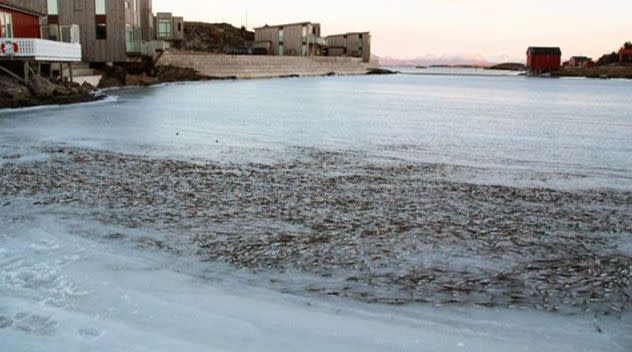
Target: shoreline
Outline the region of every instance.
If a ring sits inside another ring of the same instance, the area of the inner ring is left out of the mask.
[[[563,67],[559,70],[551,73],[551,77],[572,77],[596,79],[632,79],[632,66],[621,66],[617,65],[615,66],[597,66],[580,68],[582,67]]]
[[[254,77],[245,77],[229,76],[223,77],[205,76],[196,71],[191,69],[171,66],[159,66],[159,70],[162,69],[168,71],[166,75],[160,73],[156,76],[152,76],[133,74],[125,74],[125,82],[117,82],[117,84],[95,88],[88,94],[84,93],[70,96],[31,97],[18,103],[8,103],[3,105],[0,99],[0,111],[16,111],[36,107],[72,105],[77,104],[95,102],[108,98],[107,92],[122,89],[126,89],[152,87],[157,87],[169,84],[234,80],[275,79],[300,78],[343,76],[355,76],[401,74],[399,72],[378,68],[370,68],[364,73],[337,73],[331,72],[327,73],[307,74],[262,75]]]

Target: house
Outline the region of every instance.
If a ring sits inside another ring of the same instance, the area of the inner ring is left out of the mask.
[[[154,39],[168,42],[172,46],[177,48],[181,47],[182,43],[184,40],[184,21],[183,17],[174,17],[172,13],[161,12],[163,13],[156,13],[154,26],[155,30],[155,34]]]
[[[0,38],[41,38],[40,28],[42,17],[44,13],[44,9],[35,2],[31,4],[27,1],[20,1],[0,0]]]
[[[45,37],[54,40],[63,36],[64,29],[73,24],[79,25],[82,48],[83,61],[94,63],[117,63],[139,60],[141,51],[142,31],[142,24],[149,21],[142,21],[141,14],[151,0],[40,0],[46,2],[47,15],[47,25],[44,31]]]
[[[527,51],[527,66],[530,73],[537,74],[559,70],[561,66],[561,57],[562,53],[560,47],[529,47]]]
[[[632,64],[632,48],[630,48],[622,47],[619,51],[619,60],[620,64]]]
[[[141,37],[141,42],[147,42],[155,40],[155,18],[153,12],[153,7],[152,0],[141,0],[140,5],[140,15]]]
[[[568,66],[575,67],[590,67],[594,66],[594,63],[592,59],[585,56],[573,56],[568,62]]]
[[[327,44],[324,38],[321,37],[321,28],[320,24],[308,22],[296,23],[270,26],[268,25],[254,29],[255,33],[255,38],[254,49],[265,51],[268,55],[283,56],[323,56]]]
[[[81,61],[81,46],[79,42],[79,29],[77,25],[71,24],[66,29],[63,43],[58,35],[54,40],[43,39],[41,29],[46,20],[46,8],[44,2],[35,0],[16,1],[12,0],[0,0],[0,62],[4,64],[0,68],[6,74],[13,74],[7,67],[14,68],[18,65],[23,66],[24,80],[28,80],[30,75],[34,72],[33,65],[39,73],[43,63],[50,67],[52,64],[67,65],[72,77],[72,70],[70,63]]]
[[[328,36],[325,38],[327,43],[327,56],[344,56],[362,58],[364,62],[369,62],[371,57],[371,36],[369,32],[354,32]]]

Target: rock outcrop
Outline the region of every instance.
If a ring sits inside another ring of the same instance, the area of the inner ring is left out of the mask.
[[[4,76],[0,76],[0,108],[13,108],[55,104],[67,104],[97,100],[99,98],[93,94],[94,87],[86,83],[82,85],[66,81],[62,82],[53,82],[40,76],[32,76],[30,80],[26,82],[21,82],[12,77]]]
[[[213,23],[191,22],[186,22],[184,28],[185,41],[183,49],[188,50],[214,53],[235,54],[242,54],[246,53],[252,48],[254,40],[254,33],[244,28],[238,28],[226,23]]]

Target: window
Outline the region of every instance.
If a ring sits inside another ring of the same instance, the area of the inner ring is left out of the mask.
[[[106,0],[95,0],[95,14],[98,15],[106,15]]]
[[[61,36],[60,41],[62,42],[71,43],[72,41],[71,27],[69,26],[61,26],[60,29]]]
[[[308,29],[306,25],[305,24],[302,28],[302,37],[304,41],[306,40],[308,32]]]
[[[280,44],[282,45],[279,45],[278,51],[278,55],[280,56],[284,56],[284,45]]]
[[[58,0],[48,0],[47,3],[48,16],[49,15],[58,15],[59,13],[59,9]]]
[[[97,23],[96,26],[96,39],[99,40],[106,40],[107,38],[107,25],[104,23]]]
[[[140,51],[136,38],[134,27],[129,25],[126,25],[125,35],[126,43],[126,50],[128,53],[131,52],[136,52]]]
[[[278,36],[278,41],[280,42],[284,42],[284,30],[282,27],[279,29]]]
[[[170,39],[171,37],[171,20],[159,20],[158,23],[158,38],[161,39]]]
[[[96,40],[107,40],[107,29],[106,6],[106,0],[95,0],[95,13],[96,35]]]
[[[182,32],[182,23],[179,22],[177,25],[177,30],[178,32]]]
[[[302,46],[302,56],[307,56],[308,52],[306,43],[305,45],[304,43]]]
[[[13,28],[12,15],[7,13],[0,12],[0,38],[13,38]]]
[[[58,25],[52,24],[53,25],[48,25],[47,36],[48,40],[55,41],[59,41],[59,30]]]

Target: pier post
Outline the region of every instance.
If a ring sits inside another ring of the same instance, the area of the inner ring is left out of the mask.
[[[30,79],[29,64],[28,60],[25,60],[23,65],[24,75],[24,80],[25,82],[29,82]]]

